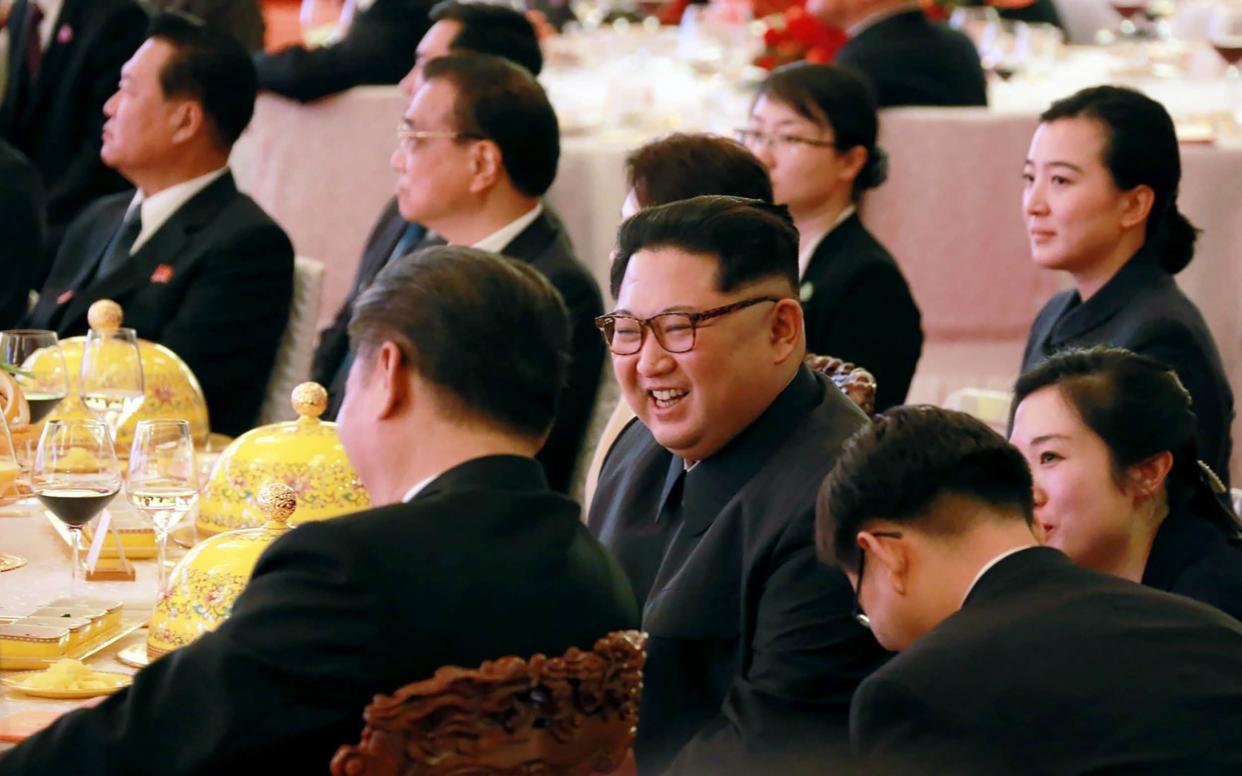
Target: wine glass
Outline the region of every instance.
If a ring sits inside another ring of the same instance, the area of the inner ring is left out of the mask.
[[[1110,4],[1114,11],[1118,13],[1121,18],[1119,26],[1119,31],[1122,37],[1132,38],[1138,34],[1138,28],[1133,19],[1137,14],[1146,10],[1148,0],[1109,0]]]
[[[103,510],[120,489],[121,475],[108,427],[100,421],[81,419],[57,419],[48,421],[43,430],[36,451],[32,475],[32,487],[39,501],[71,529],[73,557],[71,595],[76,596],[80,585],[79,549],[81,528]]]
[[[327,45],[339,36],[342,24],[348,20],[344,18],[346,10],[351,18],[353,14],[353,2],[348,3],[349,9],[345,8],[344,0],[302,0],[299,15],[299,20],[305,42],[312,47]]]
[[[978,51],[982,48],[981,44],[989,27],[1000,23],[1000,17],[998,11],[992,6],[959,6],[953,10],[948,23],[951,28],[956,29],[969,37]]]
[[[1242,124],[1242,75],[1239,71],[1239,63],[1242,59],[1242,2],[1231,0],[1215,7],[1210,18],[1208,30],[1208,37],[1211,44],[1226,63],[1226,72],[1230,85],[1231,100],[1235,109],[1234,120]]]
[[[37,424],[53,411],[68,393],[68,375],[56,332],[44,330],[18,330],[0,331],[0,361],[17,369],[14,376],[26,399],[30,410],[30,424]],[[42,351],[48,351],[44,357],[43,368],[37,373],[26,366],[34,355]]]
[[[140,352],[135,331],[129,328],[119,328],[110,330],[90,329],[83,350],[80,374],[80,395],[82,403],[95,418],[106,423],[115,441],[118,430],[141,405],[145,399],[143,371]]]
[[[152,521],[156,533],[158,552],[158,590],[163,592],[167,575],[165,565],[167,541],[170,532],[195,505],[198,498],[198,478],[189,423],[183,420],[142,420],[137,424],[129,456],[126,486],[129,501]]]
[[[19,479],[20,471],[16,448],[10,432],[9,426],[3,412],[0,412],[0,506],[9,504],[21,498]]]

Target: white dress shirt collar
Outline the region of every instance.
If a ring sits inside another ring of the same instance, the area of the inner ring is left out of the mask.
[[[1011,549],[998,555],[983,566],[974,578],[963,596],[962,603],[964,604],[973,589],[978,583],[981,578],[996,565],[1001,561],[1010,556],[1022,551],[1037,548],[1036,544]]]
[[[149,197],[144,197],[140,189],[136,194],[129,207],[129,211],[137,204],[141,207],[142,228],[131,249],[130,255],[135,254],[182,206],[229,170],[226,166],[206,174],[180,183],[163,190]]]
[[[407,490],[402,498],[402,502],[408,503],[413,499],[428,485],[441,475],[437,473],[420,481]]]
[[[46,52],[52,40],[53,33],[56,28],[59,16],[63,6],[63,0],[37,0],[37,4],[33,1],[31,5],[38,5],[44,14],[39,29],[39,34],[42,50]]]
[[[811,235],[809,239],[804,241],[800,239],[799,258],[799,279],[803,278],[818,246],[825,237],[856,212],[855,206],[851,203],[839,215],[833,224],[820,235]]]
[[[503,253],[505,248],[528,226],[543,212],[543,205],[541,201],[529,211],[500,229],[475,243],[472,247],[481,250],[489,251],[495,253]]]

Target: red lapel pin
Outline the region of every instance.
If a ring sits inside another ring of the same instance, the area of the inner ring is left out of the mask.
[[[159,264],[150,277],[150,283],[166,284],[170,281],[174,273],[173,266],[166,264]]]
[[[74,295],[74,290],[70,289],[61,293],[56,299],[58,305],[63,305],[72,299]]]
[[[58,29],[56,38],[57,42],[62,45],[70,43],[73,39],[74,35],[72,28],[68,24],[64,24]]]

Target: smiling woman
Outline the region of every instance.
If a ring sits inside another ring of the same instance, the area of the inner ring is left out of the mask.
[[[1224,488],[1197,459],[1195,435],[1196,420],[1189,395],[1173,371],[1153,360],[1122,349],[1098,347],[1059,354],[1019,379],[1015,391],[1015,412],[1011,441],[1021,450],[1033,471],[1036,530],[1044,544],[1060,549],[1079,564],[1212,604],[1236,617],[1242,615],[1242,539],[1236,519],[1217,498]]]
[[[1172,280],[1192,259],[1197,231],[1178,209],[1177,198],[1181,175],[1180,157],[1172,120],[1162,105],[1134,90],[1108,86],[1086,89],[1053,104],[1042,116],[1023,167],[1023,208],[1033,260],[1042,267],[1069,272],[1075,287],[1050,299],[1031,326],[1021,371],[1027,372],[1061,349],[1099,345],[1123,347],[1172,367],[1193,397],[1202,457],[1223,477],[1228,477],[1231,443],[1229,430],[1233,417],[1233,395],[1224,374],[1217,345],[1198,309]]]

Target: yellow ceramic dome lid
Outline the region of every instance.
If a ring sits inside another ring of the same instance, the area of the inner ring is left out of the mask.
[[[234,603],[245,587],[262,552],[289,528],[288,521],[297,508],[297,496],[286,484],[266,483],[257,494],[258,507],[267,519],[261,526],[222,533],[207,539],[193,547],[173,570],[167,587],[159,597],[150,621],[147,645],[148,658],[153,659],[192,642],[204,633],[213,630],[230,615]]]
[[[137,421],[148,419],[178,419],[190,422],[192,436],[199,447],[206,444],[210,431],[206,400],[197,378],[183,360],[167,347],[140,338],[138,342],[144,377],[144,402],[117,431],[116,446],[119,454],[127,455]],[[59,340],[69,384],[69,393],[49,418],[91,418],[79,398],[79,371],[86,338],[79,336]],[[99,299],[88,309],[88,324],[95,330],[116,330],[123,322],[123,308],[111,299]],[[41,350],[28,357],[22,366],[38,374],[51,372],[56,366],[51,355]]]
[[[293,523],[324,519],[365,509],[371,503],[347,456],[333,423],[319,419],[327,405],[327,392],[317,383],[302,383],[291,394],[292,406],[299,416],[297,420],[280,422],[252,429],[233,441],[221,454],[204,489],[196,525],[201,535],[260,525],[265,517],[254,507],[254,497],[262,483],[279,481],[289,486],[298,495],[299,511]]]

